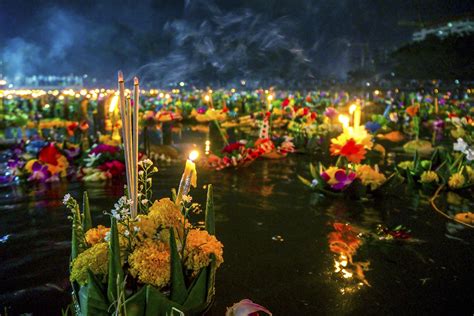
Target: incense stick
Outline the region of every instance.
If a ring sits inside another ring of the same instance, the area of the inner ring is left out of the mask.
[[[126,109],[125,102],[126,104],[125,95],[125,91],[123,75],[120,70],[118,73],[118,84],[119,94],[120,110],[122,121],[122,138],[124,143],[125,159],[126,174],[127,182],[127,190],[129,198],[131,198],[130,181],[129,171],[128,173],[129,168],[129,164],[127,152],[128,152],[128,141],[126,123],[127,120],[126,115]]]
[[[134,185],[135,183],[134,190],[134,197],[137,198],[138,196],[138,156],[138,124],[139,116],[138,118],[139,100],[139,80],[135,76],[134,81],[134,87],[133,118],[133,161]],[[138,198],[137,201],[134,205],[134,212],[137,216],[138,207],[137,202],[138,204]]]

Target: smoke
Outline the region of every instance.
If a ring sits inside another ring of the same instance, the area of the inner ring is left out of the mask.
[[[21,33],[10,32],[0,49],[0,56],[10,77],[39,74],[87,74],[103,83],[114,81],[116,71],[120,69],[130,76],[139,75],[143,81],[159,85],[174,84],[181,81],[199,85],[212,84],[234,84],[243,80],[257,84],[262,84],[311,82],[320,78],[345,78],[349,70],[360,63],[356,60],[361,47],[381,46],[409,38],[409,31],[402,34],[393,27],[398,22],[397,14],[386,9],[387,4],[382,3],[372,4],[358,1],[288,0],[251,0],[235,1],[197,0],[171,1],[167,0],[123,1],[73,1],[55,4],[56,0],[43,0],[42,6],[33,10],[34,14],[23,17],[23,27],[19,29]],[[407,8],[401,5],[394,9],[405,14]]]

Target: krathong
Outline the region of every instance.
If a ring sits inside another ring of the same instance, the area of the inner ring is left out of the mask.
[[[123,77],[119,75],[120,102],[123,124],[122,133],[126,148],[125,159],[127,181],[126,194],[118,200],[113,209],[107,213],[110,217],[110,228],[100,225],[93,227],[87,193],[84,193],[82,212],[77,201],[68,194],[64,198],[64,204],[71,210],[72,232],[71,268],[70,277],[73,288],[74,312],[78,315],[143,315],[200,314],[206,310],[212,302],[214,295],[215,271],[223,263],[223,245],[215,238],[213,197],[212,185],[208,186],[207,200],[205,211],[205,229],[198,228],[190,222],[191,215],[200,212],[200,206],[193,202],[189,193],[190,185],[196,186],[197,176],[194,164],[191,160],[197,158],[195,152],[191,155],[182,177],[179,188],[173,199],[165,198],[152,202],[151,176],[158,171],[151,161],[147,159],[138,162],[137,122],[139,86],[136,78],[134,93],[135,101],[132,109],[124,91]],[[117,151],[110,147],[103,147],[104,152]]]

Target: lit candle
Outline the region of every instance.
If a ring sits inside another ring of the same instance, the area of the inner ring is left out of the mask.
[[[271,103],[273,99],[273,95],[271,94],[267,96],[267,111],[270,111],[271,109]]]
[[[180,204],[182,197],[188,194],[191,186],[196,187],[197,185],[197,174],[195,165],[194,161],[198,158],[199,154],[197,151],[193,150],[189,155],[188,159],[186,162],[185,168],[181,179],[176,200],[176,204]]]
[[[348,132],[349,122],[349,117],[345,115],[341,114],[340,114],[338,118],[339,122],[342,124],[344,133],[346,133]]]

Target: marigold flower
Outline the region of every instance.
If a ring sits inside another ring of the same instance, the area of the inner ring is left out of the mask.
[[[420,178],[420,182],[425,184],[435,182],[435,183],[439,182],[439,178],[436,172],[432,171],[425,171],[421,174]]]
[[[386,180],[386,178],[384,174],[376,170],[370,166],[368,165],[358,165],[360,166],[356,166],[356,174],[364,186],[370,186],[371,190],[375,190],[381,186]]]
[[[137,277],[139,281],[146,284],[150,284],[159,288],[165,287],[170,282],[170,251],[168,245],[159,241],[154,241],[151,239],[146,239],[142,244],[135,248],[135,249],[130,255],[128,259],[130,266],[130,272],[132,276]]]
[[[77,281],[81,285],[85,285],[87,282],[88,273],[86,272],[89,270],[95,275],[105,277],[108,272],[108,243],[102,242],[95,245],[81,253],[77,257],[73,262],[71,270],[70,279],[72,281]]]
[[[92,228],[90,229],[86,232],[85,237],[87,243],[92,246],[98,243],[103,242],[105,241],[105,237],[110,230],[110,228],[108,228],[102,225],[98,225],[96,228]]]
[[[417,105],[413,105],[408,107],[407,106],[406,112],[409,116],[413,117],[417,114],[419,110],[419,106]]]
[[[364,149],[364,145],[356,143],[354,139],[351,138],[342,146],[336,142],[332,141],[330,148],[331,155],[336,156],[344,156],[350,162],[359,163],[365,158],[366,150]]]
[[[448,184],[450,188],[454,189],[458,189],[464,186],[464,185],[466,181],[464,176],[460,173],[456,173],[452,175],[451,176],[448,181]]]
[[[150,219],[154,220],[157,225],[168,228],[174,227],[178,227],[183,224],[184,218],[176,204],[168,198],[164,198],[157,201],[156,200],[150,208],[148,215]]]
[[[217,268],[223,261],[223,246],[221,242],[219,242],[215,236],[211,235],[206,230],[193,229],[188,232],[186,240],[185,251],[185,265],[187,268],[196,272],[210,264],[211,260],[211,254],[215,255]]]

